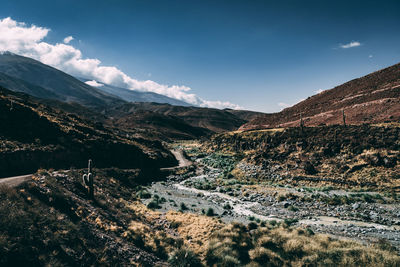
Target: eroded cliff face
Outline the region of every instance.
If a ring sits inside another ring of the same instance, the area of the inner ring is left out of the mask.
[[[216,135],[205,145],[211,150],[235,153],[241,156],[245,162],[262,167],[257,177],[262,180],[281,180],[286,183],[328,183],[345,186],[364,186],[385,188],[400,189],[400,129],[399,125],[388,124],[384,125],[334,126],[276,129],[246,132],[235,132]]]
[[[165,149],[159,141],[153,140],[148,140],[138,137],[125,136],[122,132],[112,128],[106,128],[100,124],[84,120],[75,115],[69,114],[38,103],[25,95],[14,93],[1,88],[0,93],[0,176],[7,176],[34,172],[39,168],[46,168],[67,169],[71,167],[84,167],[90,157],[98,167],[143,168],[165,167],[173,165],[177,162],[172,155]]]

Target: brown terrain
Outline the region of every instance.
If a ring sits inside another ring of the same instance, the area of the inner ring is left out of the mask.
[[[107,110],[105,114],[108,118],[104,122],[111,126],[129,130],[142,129],[146,129],[153,133],[159,133],[158,136],[162,139],[176,140],[177,139],[195,139],[200,137],[222,132],[235,130],[245,123],[263,113],[248,111],[239,111],[227,109],[221,110],[210,108],[179,106],[175,106],[168,104],[138,102],[134,103],[127,103]]]
[[[60,84],[67,83],[88,91],[84,99],[64,97],[56,82],[48,85],[46,75],[35,66],[26,72],[18,69],[0,76],[1,81],[15,91],[0,87],[0,177],[19,175],[0,180],[0,266],[266,266],[362,266],[400,266],[399,216],[400,182],[399,124],[393,123],[314,127],[293,127],[231,133],[246,122],[262,120],[263,114],[249,111],[223,110],[152,103],[130,103],[101,94],[58,72]],[[336,124],[341,121],[341,109],[345,106],[349,124],[353,124],[349,106],[380,101],[398,101],[398,83],[396,69],[376,76],[377,86],[370,90],[371,80],[356,93],[360,95],[336,104],[338,98],[328,92],[311,98],[322,98],[300,108],[307,125],[311,125],[313,109],[330,105],[338,114]],[[81,177],[91,171],[86,169],[88,159],[93,159],[93,194],[89,193]],[[386,112],[375,110],[378,122],[399,118],[391,105]],[[165,144],[175,139],[201,138],[203,142],[183,141]],[[43,99],[48,91],[55,93],[58,97]],[[349,99],[350,92],[342,92],[342,99]],[[388,119],[386,113],[396,116]],[[38,93],[30,97],[31,90]]]
[[[309,98],[293,106],[276,113],[260,116],[241,126],[239,130],[246,130],[281,127],[288,127],[299,126],[301,116],[305,126],[317,126],[324,125],[343,124],[343,110],[345,114],[346,124],[380,123],[383,122],[398,122],[400,119],[400,63],[375,72],[360,78],[353,80],[329,90],[324,91]]]
[[[41,168],[69,169],[71,167],[84,167],[90,157],[96,162],[96,167],[148,168],[173,166],[177,162],[171,153],[158,140],[152,140],[139,134],[127,135],[124,131],[105,126],[101,123],[89,121],[73,114],[67,113],[59,109],[52,108],[39,102],[34,98],[22,93],[16,93],[0,87],[0,177],[32,173]]]

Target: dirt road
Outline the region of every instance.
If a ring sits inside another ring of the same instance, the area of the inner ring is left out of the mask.
[[[186,167],[192,165],[192,162],[190,160],[186,159],[184,155],[182,150],[171,150],[171,152],[175,157],[178,161],[179,162],[178,166],[173,167],[163,168],[160,170],[172,170],[178,168]]]
[[[14,176],[16,177],[1,178],[0,181],[0,186],[3,185],[11,187],[15,187],[26,181],[31,179],[32,178],[32,174],[28,174],[30,175]]]

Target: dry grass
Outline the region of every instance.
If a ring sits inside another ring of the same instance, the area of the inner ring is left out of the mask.
[[[213,235],[211,239],[206,258],[208,265],[231,265],[242,266],[248,264],[248,266],[364,266],[400,266],[400,258],[392,247],[385,243],[366,246],[353,241],[341,240],[334,239],[325,235],[316,235],[303,229],[300,229],[263,227],[251,232],[243,225],[233,224],[225,227]]]
[[[136,216],[141,218],[145,221],[149,223],[152,223],[161,218],[161,213],[156,211],[154,211],[146,207],[145,205],[138,201],[132,202],[125,201],[121,199],[120,201],[124,203],[126,207],[133,211]]]
[[[221,222],[214,218],[188,213],[184,213],[173,211],[169,211],[166,215],[166,219],[173,225],[177,226],[176,230],[183,239],[185,244],[194,252],[202,257],[203,257],[208,245],[208,241],[213,233],[221,229],[224,226]]]

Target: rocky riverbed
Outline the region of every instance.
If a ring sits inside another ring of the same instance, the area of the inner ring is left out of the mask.
[[[354,192],[329,188],[310,188],[278,185],[268,182],[244,182],[233,177],[226,176],[226,166],[216,167],[211,156],[201,159],[195,159],[196,173],[189,177],[185,175],[173,175],[168,177],[166,181],[154,183],[147,189],[153,198],[142,200],[146,204],[157,201],[156,208],[160,211],[177,210],[219,217],[224,222],[238,221],[244,223],[268,221],[272,223],[283,221],[288,224],[306,227],[315,232],[330,234],[339,237],[354,239],[367,243],[385,239],[400,250],[400,203],[395,196],[387,195],[377,192]],[[236,165],[242,172],[251,177],[256,177],[259,171],[259,167],[241,162]]]

